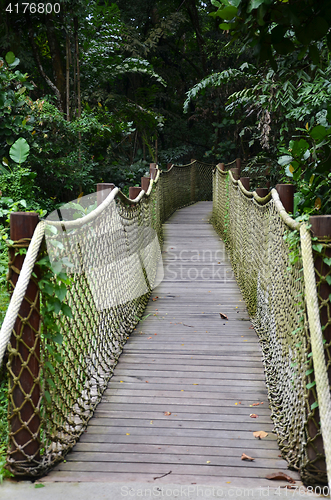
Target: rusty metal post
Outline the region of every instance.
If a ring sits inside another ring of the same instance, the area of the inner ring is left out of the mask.
[[[225,164],[224,163],[220,163],[217,165],[221,171],[225,171]]]
[[[150,176],[146,177],[141,177],[141,186],[144,191],[147,192],[148,190],[151,178]]]
[[[170,170],[173,165],[173,163],[167,163],[167,170]]]
[[[280,200],[285,208],[286,212],[291,213],[293,213],[294,201],[294,185],[290,184],[276,184],[276,189],[279,195]]]
[[[238,168],[231,168],[231,171],[233,176],[235,180],[238,180],[239,178],[239,172]]]
[[[134,200],[139,194],[142,190],[142,188],[140,187],[129,187],[129,196],[130,200]]]
[[[157,172],[157,164],[155,163],[150,163],[150,178],[154,180],[155,180]]]
[[[323,260],[322,256],[314,251],[314,261],[316,272],[316,283],[320,283],[318,287],[318,293],[320,301],[330,301],[329,297],[331,297],[331,287],[326,280],[321,281],[317,273],[324,277],[330,272],[330,267]],[[311,229],[313,236],[317,237],[319,241],[331,244],[331,215],[323,215],[321,216],[310,216]],[[322,327],[325,326],[323,333],[328,343],[331,341],[331,325],[326,326],[328,322],[328,309],[325,304],[320,311],[320,318]],[[331,258],[331,248],[325,248],[325,253],[324,257]],[[329,305],[331,315],[331,302]],[[330,376],[331,374],[331,368],[330,370]]]
[[[255,190],[258,196],[262,198],[264,198],[269,192],[270,191],[266,188],[256,188]]]
[[[29,283],[14,326],[14,331],[11,338],[11,346],[16,352],[12,358],[9,385],[12,392],[12,402],[13,406],[9,420],[10,443],[9,445],[11,458],[17,461],[29,463],[26,456],[33,457],[35,461],[40,459],[40,416],[39,411],[35,412],[34,408],[40,408],[40,363],[40,340],[38,336],[40,324],[40,299],[39,288],[36,282],[31,279]],[[11,212],[10,221],[10,238],[15,242],[21,241],[21,247],[29,247],[29,242],[39,221],[39,217],[37,213]],[[12,287],[16,285],[25,256],[16,253],[14,248],[10,248],[10,259],[12,263],[11,272],[11,279]],[[33,271],[39,278],[40,272],[36,265]],[[22,241],[27,238],[26,242]]]
[[[114,188],[115,188],[115,184],[111,183],[98,183],[97,186],[97,206],[99,206],[107,197]]]
[[[331,215],[324,215],[320,216],[310,216],[311,229],[313,236],[317,237],[319,243],[326,243],[329,247],[325,247],[322,254],[313,250],[315,274],[320,314],[320,320],[323,331],[323,336],[328,345],[331,340],[331,324],[328,324],[330,319],[329,314],[331,314],[331,287],[325,279],[330,272],[330,266],[324,262],[323,258],[331,258],[331,250],[330,246],[331,240]],[[323,455],[324,451],[322,437],[318,436],[314,441],[312,445],[308,447],[308,458],[313,461],[316,457],[316,452]],[[314,422],[320,422],[319,409],[315,407],[314,412],[314,419],[308,420],[308,431],[310,439],[315,437],[318,431]],[[321,470],[325,470],[325,464],[323,460],[319,459],[313,465]],[[309,396],[309,404],[311,405],[316,401],[312,393]],[[329,364],[328,372],[329,384],[331,384],[331,367]],[[331,363],[327,356],[327,349],[325,352],[326,360],[326,364]]]
[[[240,180],[244,188],[248,191],[249,191],[250,187],[250,178],[248,177],[241,177]]]
[[[236,158],[236,167],[238,170],[238,179],[239,179],[241,172],[241,160],[240,158]]]

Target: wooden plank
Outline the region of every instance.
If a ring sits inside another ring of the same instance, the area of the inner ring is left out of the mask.
[[[207,420],[205,414],[201,413],[183,412],[178,408],[175,412],[172,413],[172,418],[178,418],[184,423],[187,421],[202,421],[204,420],[212,425],[213,422],[223,422],[228,423],[230,418],[232,422],[236,424],[239,429],[243,428],[243,424],[253,431],[262,429],[268,432],[274,428],[269,417],[260,415],[258,419],[250,419],[248,422],[247,414],[239,414],[233,413],[229,418],[229,414],[221,414],[217,413],[213,414],[209,413]],[[126,419],[144,420],[148,419],[154,422],[158,420],[166,420],[170,417],[165,416],[163,411],[151,411],[147,406],[144,411],[128,410],[125,405],[116,410],[106,410],[101,407],[97,407],[93,418],[109,418],[125,420]],[[255,429],[255,427],[259,427],[259,429]]]
[[[184,437],[191,437],[193,445],[195,438],[204,438],[204,437],[217,440],[220,439],[224,439],[235,440],[241,443],[242,442],[257,441],[253,434],[254,427],[252,431],[248,431],[241,429],[236,431],[215,429],[181,428],[169,428],[161,427],[159,428],[152,425],[146,426],[141,428],[137,427],[123,426],[116,429],[108,427],[107,424],[105,426],[99,425],[91,425],[89,428],[89,434],[100,434],[104,435],[108,434],[113,435],[114,433],[118,434],[119,432],[123,433],[123,439],[124,441],[128,433],[137,436],[149,436]],[[269,435],[268,444],[277,438],[272,434]]]
[[[174,445],[179,445],[188,446],[192,445],[192,440],[191,436],[175,436],[143,435],[138,434],[134,435],[119,435],[115,433],[112,434],[108,433],[104,434],[88,431],[80,437],[80,442],[85,443],[104,443],[133,444],[152,444],[160,446],[169,444]],[[241,449],[251,447],[254,441],[250,440],[222,438],[217,439],[203,436],[205,437],[194,437],[194,446],[206,446],[220,448],[228,448],[228,447]],[[279,456],[279,449],[276,441],[269,441],[261,440],[258,446],[262,449],[274,450],[275,456]]]
[[[140,444],[96,443],[86,443],[78,442],[74,447],[73,452],[103,452],[124,453],[133,454],[137,453],[154,454],[162,454],[164,453],[180,455],[182,454],[187,455],[198,455],[209,456],[238,457],[240,451],[238,448],[226,447],[190,446],[163,445],[161,446],[154,444]],[[256,458],[275,458],[275,453],[273,449],[263,449],[252,446],[250,447],[245,447],[245,452],[250,456],[254,456]],[[155,463],[159,459],[155,456]]]
[[[124,490],[118,487],[118,499],[122,494],[122,490],[126,496],[129,491],[137,491],[139,498],[143,495],[147,498],[152,497],[153,491],[156,491],[157,495],[163,494],[169,497],[171,492],[178,490],[178,484],[180,487],[179,492],[188,497],[188,485],[194,485],[190,488],[197,488],[193,491],[198,491],[201,499],[205,491],[209,498],[214,493],[211,488],[215,487],[215,495],[226,498],[227,490],[231,489],[232,496],[233,488],[239,488],[244,489],[251,498],[257,498],[272,495],[276,496],[277,488],[284,488],[289,484],[284,481],[277,481],[277,485],[273,484],[265,478],[241,478],[237,476],[230,475],[220,476],[205,476],[183,474],[179,475],[172,472],[165,476],[161,477],[152,473],[137,473],[129,471],[124,473],[118,472],[100,472],[94,471],[93,474],[84,472],[74,471],[57,471],[54,477],[54,472],[42,478],[42,483],[53,482],[55,476],[57,481],[78,483],[86,481],[98,483],[116,483],[125,484]],[[288,474],[298,481],[299,477],[297,473],[292,471]],[[302,496],[294,496],[293,492],[289,492],[296,499],[302,498]],[[298,487],[303,483],[297,482]],[[237,494],[242,495],[242,490]],[[137,488],[135,483],[139,483]]]
[[[132,418],[126,417],[119,419],[107,416],[98,411],[91,420],[89,425],[94,426],[125,428],[130,427],[140,427],[144,428],[153,425],[153,428],[160,428],[165,429],[169,428],[174,429],[187,429],[216,430],[221,430],[238,431],[238,421],[219,421],[217,422],[185,420],[173,418],[165,420],[163,419],[152,419],[151,417],[143,419],[139,418]],[[252,432],[260,430],[261,423],[257,422],[248,422],[243,420],[240,424],[240,430],[245,431]],[[264,431],[272,432],[273,425],[268,422],[263,424]]]
[[[198,391],[200,390],[192,391],[188,396],[187,392],[168,390],[159,390],[155,389],[153,392],[153,397],[166,398],[170,398],[175,397],[184,400],[188,398],[201,399],[199,400],[207,399],[212,400],[210,399],[220,400],[225,403],[234,405],[234,401],[237,401],[236,395],[231,392],[220,392]],[[104,394],[106,396],[110,397],[118,395],[124,395],[128,397],[133,396],[137,397],[141,396],[145,397],[151,394],[150,389],[146,389],[146,385],[143,389],[134,388],[131,389],[120,383],[116,388],[110,383]],[[247,392],[240,404],[244,407],[254,403],[261,402],[261,398],[257,400],[256,394],[252,393],[247,396]],[[263,401],[264,406],[268,406],[268,401]],[[259,406],[262,408],[263,405]]]
[[[144,378],[148,377],[152,378],[157,377],[171,378],[176,377],[178,380],[187,378],[190,380],[200,380],[204,375],[204,379],[218,379],[216,380],[228,379],[230,375],[232,380],[246,381],[247,379],[253,381],[264,381],[264,374],[255,371],[243,372],[238,373],[235,369],[224,372],[210,372],[212,371],[204,372],[199,371],[171,370],[156,370],[149,368],[150,369],[134,367],[133,368],[127,367],[123,368],[119,366],[117,367],[116,376],[120,377],[131,376],[139,376]]]
[[[144,454],[138,453],[130,454],[110,452],[83,452],[75,451],[67,458],[67,462],[87,462],[91,463],[93,462],[104,463],[111,462],[124,464],[133,462],[137,464],[152,464],[156,463],[160,464],[183,465],[195,465],[205,466],[207,462],[210,462],[210,466],[238,467],[242,465],[241,460],[241,452],[237,449],[237,456],[210,456],[207,451],[206,455],[193,454],[179,454],[168,454],[165,452],[161,454],[152,454],[154,453]],[[265,458],[246,462],[246,467],[251,468],[258,468],[267,469],[274,468],[282,470],[287,469],[287,465],[286,461],[273,458]]]
[[[231,387],[227,385],[223,385],[221,389],[219,389],[220,393],[232,393],[234,399],[240,395],[244,401],[244,397],[251,397],[253,402],[258,402],[260,399],[266,403],[267,399],[267,394],[264,383],[260,387],[246,388],[246,389],[241,386]],[[165,390],[184,391],[190,395],[196,392],[201,391],[201,387],[192,385],[181,384],[181,387],[173,387],[164,382],[154,384],[153,381],[149,381],[148,387],[150,391]],[[143,381],[136,379],[123,381],[118,377],[113,377],[109,383],[108,387],[127,388],[132,388],[143,389],[147,387],[144,379]],[[203,386],[203,391],[210,392],[214,392],[216,387],[212,384]],[[240,397],[238,401],[242,401]]]
[[[194,476],[198,475],[205,476],[224,476],[246,478],[265,478],[266,475],[275,472],[275,467],[270,468],[256,467],[254,462],[239,463],[237,467],[233,466],[219,466],[210,464],[200,465],[188,464],[190,465],[178,464],[146,463],[135,463],[134,461],[126,463],[100,462],[75,462],[67,460],[67,463],[62,463],[55,467],[55,470],[63,471],[98,472],[133,472],[142,473],[149,472],[162,475],[169,472],[169,465],[173,465],[174,472],[177,474],[190,474]]]
[[[124,382],[129,381],[133,382],[133,381],[137,380],[153,383],[165,383],[177,386],[179,390],[184,388],[185,385],[193,384],[202,385],[200,386],[209,385],[213,385],[217,386],[230,385],[237,386],[241,387],[243,384],[242,380],[233,380],[229,377],[221,380],[217,378],[212,379],[202,378],[198,375],[195,376],[193,380],[190,381],[190,379],[186,377],[178,377],[178,378],[170,376],[166,377],[148,376],[150,375],[142,376],[128,376],[124,375],[120,376],[116,375],[116,379],[120,379],[124,381]],[[256,388],[263,387],[263,380],[245,380],[245,384],[246,388]],[[245,390],[243,387],[243,393]]]

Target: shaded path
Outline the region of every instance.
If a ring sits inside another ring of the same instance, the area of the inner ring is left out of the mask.
[[[87,430],[67,458],[66,462],[57,466],[43,481],[137,481],[154,483],[236,485],[244,487],[276,486],[286,484],[282,482],[272,483],[264,478],[266,474],[287,469],[287,463],[280,458],[275,435],[272,430],[259,343],[248,317],[245,306],[224,250],[224,245],[208,221],[212,207],[211,202],[201,202],[176,212],[165,225],[164,265],[165,279],[152,295],[145,313],[148,317],[138,325],[124,349],[114,374]],[[261,440],[254,438],[253,431],[268,431],[268,436]],[[254,462],[241,461],[242,452],[255,458]],[[228,316],[228,320],[220,319],[220,311]],[[290,472],[292,478],[299,478],[298,474]],[[251,413],[257,414],[259,418],[250,418]],[[250,408],[255,402],[264,403]],[[162,479],[153,479],[166,474]]]

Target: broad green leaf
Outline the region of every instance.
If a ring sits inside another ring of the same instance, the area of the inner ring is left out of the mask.
[[[309,147],[309,146],[308,142],[303,139],[298,140],[300,141],[293,141],[292,148],[292,154],[295,156],[299,156],[301,157],[304,152],[306,152]]]
[[[311,410],[312,410],[318,407],[319,405],[317,401],[315,401],[311,406]]]
[[[15,60],[15,56],[13,52],[9,51],[6,55],[5,58],[6,61],[8,65],[12,64]]]
[[[323,139],[327,134],[327,130],[324,126],[320,125],[318,125],[314,127],[310,132],[311,137],[316,141],[319,141]]]
[[[45,365],[49,370],[53,375],[55,372],[55,370],[53,366],[50,361],[46,361],[45,364]]]
[[[230,20],[234,18],[236,16],[237,12],[238,9],[236,7],[232,6],[228,6],[223,9],[218,11],[217,14],[217,15],[225,20]]]
[[[58,333],[54,336],[53,337],[53,341],[58,344],[61,345],[62,345],[63,341],[63,336],[59,333]]]
[[[282,155],[278,160],[278,164],[282,166],[288,165],[293,159],[293,157],[289,155]]]
[[[323,249],[323,245],[321,244],[313,244],[312,247],[316,252],[321,253]]]
[[[60,285],[55,288],[55,294],[57,298],[61,301],[63,301],[67,293],[67,289],[65,285]]]
[[[249,14],[253,9],[257,9],[261,4],[265,3],[265,0],[250,0],[250,2],[247,11]]]
[[[225,31],[227,31],[233,28],[235,24],[233,23],[221,23],[219,26],[219,28]]]
[[[52,267],[53,271],[55,274],[59,274],[61,272],[62,268],[62,262],[60,261],[56,261],[58,262],[52,262]]]
[[[324,257],[323,261],[329,266],[331,266],[331,256],[330,258],[326,257]]]
[[[51,397],[48,391],[44,391],[44,394],[46,399],[49,404],[51,403]]]
[[[71,309],[67,304],[63,304],[62,307],[62,312],[68,317],[72,319],[73,317]]]
[[[274,48],[277,52],[278,53],[282,55],[286,55],[294,51],[295,50],[295,46],[292,41],[286,38],[284,38],[281,42],[273,44]]]
[[[331,286],[331,277],[329,274],[327,277],[326,275],[326,280],[329,285]]]
[[[316,383],[314,380],[313,382],[306,384],[306,388],[309,389],[310,389],[316,385]]]
[[[26,140],[24,138],[20,138],[15,141],[15,142],[10,149],[9,154],[11,158],[15,163],[20,164],[24,163],[25,162],[27,158],[29,153],[30,147]]]

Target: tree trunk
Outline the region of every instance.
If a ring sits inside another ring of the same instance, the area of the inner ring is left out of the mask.
[[[66,113],[67,121],[70,121],[70,40],[68,32],[67,31],[66,38]]]
[[[47,37],[51,55],[52,65],[55,84],[59,90],[61,95],[61,99],[64,104],[66,102],[65,98],[66,90],[66,81],[63,69],[63,55],[61,52],[60,46],[58,42],[51,13],[45,16],[46,21],[46,25]]]
[[[80,78],[80,74],[79,53],[78,32],[78,20],[77,15],[74,19],[75,39],[75,52],[76,58],[77,78],[77,96],[78,114],[78,118],[82,117],[81,116],[81,99]]]
[[[57,86],[54,84],[46,74],[41,63],[41,62],[37,46],[34,39],[34,31],[30,21],[29,15],[30,14],[26,13],[26,17],[28,26],[28,35],[31,46],[35,60],[37,64],[38,69],[42,77],[43,77],[47,84],[53,91],[57,97],[58,101],[58,107],[61,112],[63,112],[63,101],[61,93]]]
[[[202,36],[200,27],[200,23],[199,14],[196,4],[196,0],[187,0],[186,5],[187,11],[192,23],[194,30],[195,30],[197,43],[199,50],[203,68],[204,72],[208,71],[207,70],[206,63],[206,59],[204,50],[204,46],[205,42]]]

